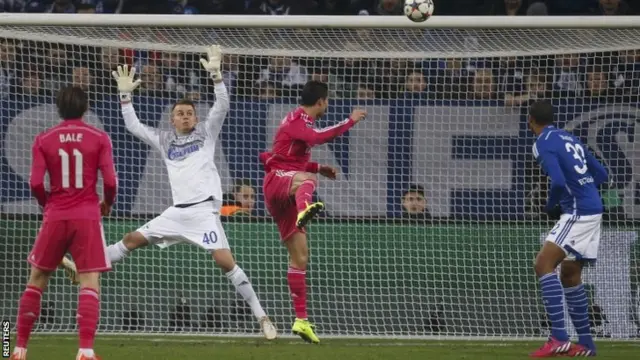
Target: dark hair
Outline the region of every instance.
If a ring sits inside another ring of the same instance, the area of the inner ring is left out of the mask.
[[[88,101],[87,94],[80,87],[74,86],[68,86],[59,90],[56,100],[56,104],[58,109],[58,113],[61,118],[65,120],[68,119],[77,119],[82,117],[88,110]]]
[[[553,106],[550,101],[545,100],[541,100],[533,103],[530,108],[529,115],[533,120],[536,124],[543,125],[549,125],[553,123],[554,119],[554,111]]]
[[[192,107],[195,111],[195,104],[192,100],[184,98],[179,100],[172,106],[171,111],[172,113],[178,105],[188,105]]]
[[[316,104],[320,99],[326,99],[328,96],[328,84],[315,80],[311,80],[306,83],[303,88],[301,92],[301,106],[312,106]]]
[[[425,193],[424,188],[422,185],[414,184],[410,184],[405,192],[404,191],[403,197],[407,195],[409,193],[416,193],[422,196],[423,197],[425,197]]]

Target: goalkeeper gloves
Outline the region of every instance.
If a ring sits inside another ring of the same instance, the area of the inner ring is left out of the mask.
[[[116,80],[121,102],[131,102],[131,95],[134,90],[139,87],[141,83],[140,79],[134,81],[134,77],[136,72],[135,68],[133,67],[129,70],[128,65],[117,66],[117,71],[113,71],[112,74],[115,80]]]
[[[222,54],[220,46],[216,45],[212,45],[207,48],[207,53],[208,59],[200,59],[200,62],[204,68],[215,82],[222,81],[221,64],[222,58]]]

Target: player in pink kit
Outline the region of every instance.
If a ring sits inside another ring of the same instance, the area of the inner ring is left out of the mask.
[[[320,343],[313,326],[308,320],[306,292],[306,270],[309,256],[305,227],[312,218],[324,209],[324,204],[320,202],[312,203],[312,196],[318,183],[316,172],[330,179],[335,179],[338,173],[335,168],[310,161],[312,147],[329,142],[347,131],[366,116],[365,110],[354,110],[349,118],[333,126],[321,129],[314,129],[314,121],[326,112],[328,105],[328,88],[326,84],[310,80],[301,91],[301,106],[289,113],[280,125],[275,135],[272,151],[259,154],[266,172],[263,187],[267,209],[277,224],[281,239],[289,251],[290,261],[287,278],[296,315],[292,332],[308,342]]]
[[[27,259],[32,267],[27,286],[20,300],[17,318],[17,331],[16,346],[10,360],[26,360],[27,344],[33,327],[39,315],[42,294],[51,276],[63,259],[66,252],[71,254],[76,265],[80,284],[77,313],[79,337],[79,349],[76,360],[95,360],[100,358],[94,354],[93,347],[99,316],[99,273],[111,270],[111,265],[106,255],[106,248],[101,221],[101,215],[108,215],[116,196],[117,180],[113,162],[111,141],[106,133],[85,123],[82,119],[88,108],[88,98],[80,87],[66,87],[59,91],[56,102],[59,114],[63,122],[39,134],[34,140],[30,185],[33,194],[44,209],[43,221],[33,248]],[[99,170],[103,175],[104,200],[100,203],[96,188]],[[45,190],[44,179],[45,173],[49,173],[50,191]]]

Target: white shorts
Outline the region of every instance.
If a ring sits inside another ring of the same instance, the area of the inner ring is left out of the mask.
[[[137,229],[149,242],[163,248],[180,243],[191,243],[209,251],[221,249],[229,249],[229,245],[220,218],[219,207],[216,207],[214,202],[210,201],[184,208],[169,207],[162,214]]]
[[[546,240],[554,243],[562,248],[567,255],[566,260],[575,260],[596,261],[600,242],[602,214],[582,216],[567,214],[563,214],[552,230],[547,235]]]

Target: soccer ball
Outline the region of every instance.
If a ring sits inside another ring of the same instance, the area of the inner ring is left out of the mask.
[[[433,0],[405,0],[404,11],[405,15],[413,22],[422,22],[427,20],[433,13],[434,9],[434,5]]]

